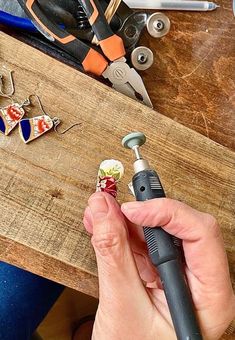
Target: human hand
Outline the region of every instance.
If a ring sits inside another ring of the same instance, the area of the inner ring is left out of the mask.
[[[176,339],[176,337],[164,293],[156,270],[151,264],[144,239],[142,227],[135,226],[162,226],[165,231],[183,240],[183,245],[186,263],[185,271],[201,329],[205,339],[219,339],[235,315],[235,298],[232,290],[226,255],[220,230],[216,221],[211,215],[199,212],[180,202],[164,198],[141,202],[124,203],[121,208],[113,197],[104,193],[95,193],[89,200],[84,217],[84,224],[88,232],[92,234],[92,243],[94,247],[97,260],[99,280],[99,305],[94,326],[92,340],[134,340]]]

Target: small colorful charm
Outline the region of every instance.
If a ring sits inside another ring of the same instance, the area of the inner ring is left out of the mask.
[[[124,173],[124,168],[121,162],[116,160],[104,160],[100,165],[98,173],[96,191],[99,192],[106,192],[116,198],[117,194],[117,187],[116,183],[121,179]]]
[[[55,123],[54,118],[52,118],[48,115],[43,115],[34,118],[28,119],[24,119],[20,121],[19,126],[20,135],[22,139],[26,144],[32,141],[41,136],[53,128]]]
[[[38,95],[29,95],[29,101],[34,96],[37,100],[39,104],[41,111],[44,114],[30,119],[23,119],[20,121],[19,128],[19,132],[21,137],[25,144],[26,144],[40,137],[53,128],[55,132],[61,135],[65,134],[67,132],[76,126],[81,125],[81,123],[76,123],[72,125],[63,131],[58,131],[57,128],[58,126],[61,122],[59,118],[57,117],[51,117],[45,112],[40,99]]]
[[[17,104],[18,103],[14,103],[4,108],[1,108],[0,111],[0,132],[1,132],[6,135],[10,135],[9,134],[15,127],[18,124],[25,114],[25,110],[23,109],[23,105]]]

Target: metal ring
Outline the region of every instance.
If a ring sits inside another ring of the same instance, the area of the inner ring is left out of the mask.
[[[134,49],[131,54],[131,61],[134,68],[141,71],[146,70],[152,66],[154,61],[154,59],[153,52],[148,48],[144,46],[141,46]]]
[[[149,17],[146,24],[148,32],[151,36],[156,38],[160,38],[164,36],[169,32],[171,24],[169,19],[165,14],[158,12],[156,12],[149,16]]]

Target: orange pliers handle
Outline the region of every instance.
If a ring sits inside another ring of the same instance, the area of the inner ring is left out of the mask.
[[[115,34],[114,34],[109,25],[106,19],[102,8],[97,0],[79,0],[79,1],[83,7],[86,14],[88,18],[90,24],[100,44],[101,49],[108,59],[112,61],[116,60],[122,57],[126,54],[124,44],[121,38]]]
[[[72,35],[62,28],[61,28],[49,18],[47,16],[40,7],[36,0],[18,0],[18,1],[28,15],[47,36],[53,43],[57,45],[64,50],[77,59],[83,66],[85,71],[90,72],[96,75],[100,76],[108,66],[107,60],[99,53],[94,49],[84,43]]]

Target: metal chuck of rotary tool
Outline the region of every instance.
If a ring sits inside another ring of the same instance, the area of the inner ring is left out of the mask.
[[[198,325],[189,288],[186,282],[185,276],[182,267],[182,263],[179,250],[177,248],[178,239],[173,237],[160,227],[144,227],[144,233],[150,258],[153,264],[158,270],[169,308],[177,337],[177,339],[184,340],[202,340],[202,336]],[[137,201],[144,201],[161,197],[165,197],[164,189],[156,172],[150,168],[148,161],[144,160],[141,155],[139,149],[145,142],[146,138],[144,134],[139,132],[134,132],[124,137],[122,141],[123,146],[134,151],[136,158],[134,165],[135,174],[132,180],[134,191]]]

